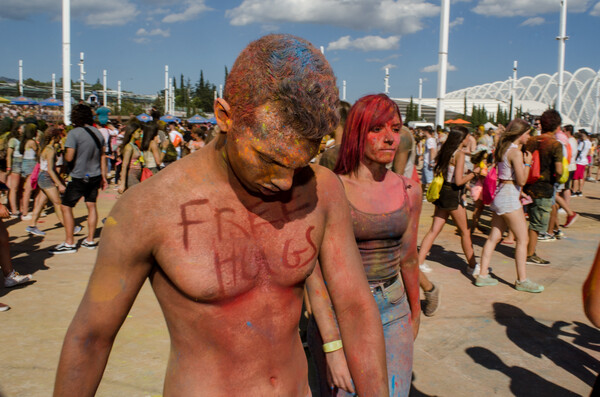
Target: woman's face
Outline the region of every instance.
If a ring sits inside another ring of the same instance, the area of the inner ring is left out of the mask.
[[[382,126],[377,126],[367,133],[365,147],[364,158],[376,163],[387,164],[393,161],[395,153],[400,141],[400,134],[402,127],[399,116],[396,115]]]
[[[142,130],[141,129],[137,129],[132,135],[132,140],[134,140],[134,141],[141,138],[142,134]]]
[[[527,142],[530,137],[530,132],[529,128],[526,132],[517,139],[517,144],[523,145]]]

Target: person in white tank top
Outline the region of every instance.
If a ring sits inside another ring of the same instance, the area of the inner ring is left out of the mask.
[[[480,272],[475,281],[477,287],[497,285],[499,281],[489,275],[489,267],[496,245],[500,242],[503,233],[507,227],[513,232],[516,241],[515,258],[517,277],[514,288],[519,291],[538,293],[543,291],[544,287],[528,279],[526,275],[526,266],[528,235],[528,227],[520,200],[521,187],[526,183],[531,165],[532,155],[529,151],[522,155],[518,147],[529,139],[531,126],[522,119],[515,119],[509,125],[500,139],[495,155],[495,159],[497,163],[498,185],[494,199],[490,206],[493,212],[490,233],[481,253],[481,267]]]

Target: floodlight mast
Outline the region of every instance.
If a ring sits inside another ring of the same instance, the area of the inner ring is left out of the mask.
[[[81,100],[85,100],[85,75],[86,73],[84,67],[84,52],[80,52],[80,60],[79,64],[80,70],[80,98]]]
[[[445,116],[444,99],[446,91],[447,68],[448,62],[448,47],[449,29],[450,7],[450,0],[442,0],[440,27],[440,41],[438,67],[438,78],[437,97],[436,120],[436,125],[444,126]]]
[[[70,0],[63,0],[62,5],[63,6],[62,15],[63,51],[63,112],[65,125],[71,125],[71,92],[70,47]]]
[[[19,68],[19,83],[18,81],[19,86],[18,89],[20,97],[21,96],[23,96],[23,60],[19,60],[18,64]]]
[[[565,53],[565,42],[569,38],[566,34],[567,10],[567,0],[561,0],[561,8],[560,19],[559,36],[555,39],[559,41],[558,62],[558,89],[556,103],[556,109],[560,114],[562,111],[562,105],[564,82],[564,75]]]
[[[421,78],[419,78],[419,92],[418,111],[418,116],[419,120],[421,120],[422,102],[422,97],[423,79]]]

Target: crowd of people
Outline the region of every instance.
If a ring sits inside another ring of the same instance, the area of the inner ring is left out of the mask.
[[[304,40],[286,35],[269,35],[250,44],[240,55],[228,77],[224,97],[215,101],[216,126],[163,123],[156,108],[149,111],[154,120],[143,123],[134,117],[120,125],[81,103],[72,108],[72,126],[42,123],[34,114],[5,116],[0,123],[0,137],[6,136],[5,168],[0,177],[6,184],[8,208],[0,207],[0,215],[31,222],[26,232],[44,237],[37,223],[50,202],[65,231],[65,241],[49,250],[52,254],[77,253],[74,237],[83,228],[74,221],[73,208],[82,197],[88,209],[88,233],[80,247],[96,249],[97,192],[111,184],[122,195],[106,220],[97,261],[86,293],[65,338],[54,393],[67,396],[69,390],[92,395],[99,382],[115,336],[145,279],[150,277],[171,333],[172,347],[164,394],[173,393],[184,383],[188,393],[267,395],[307,394],[306,366],[299,357],[297,327],[303,298],[309,318],[307,343],[316,366],[321,395],[408,395],[411,386],[413,343],[419,332],[420,312],[432,317],[440,307],[441,280],[431,283],[426,257],[450,216],[455,223],[466,260],[464,270],[478,287],[498,285],[490,264],[497,243],[515,246],[515,290],[539,294],[545,288],[527,277],[526,264],[549,265],[537,243],[560,240],[579,217],[570,207],[571,199],[583,195],[585,183],[594,180],[591,170],[596,161],[597,142],[585,131],[563,124],[559,113],[551,109],[533,120],[516,119],[496,129],[457,127],[411,129],[404,125],[398,105],[384,94],[362,96],[354,105],[338,101],[334,75],[321,53]],[[31,281],[31,275],[20,275],[11,268],[6,227],[0,229],[5,287]],[[434,204],[433,221],[419,245],[417,233],[422,206],[427,199]],[[484,231],[488,237],[478,260],[470,235]],[[159,192],[169,191],[173,210],[159,210]],[[479,222],[488,205],[492,215],[489,231]],[[146,219],[134,231],[127,227],[139,217]],[[205,240],[189,237],[192,232],[215,236]],[[241,374],[235,385],[228,381],[231,371]],[[267,328],[270,336],[267,344],[262,336]],[[211,360],[201,358],[210,347]],[[213,379],[201,377],[210,368]],[[420,288],[426,299],[421,309]],[[182,230],[178,239],[170,232]]]

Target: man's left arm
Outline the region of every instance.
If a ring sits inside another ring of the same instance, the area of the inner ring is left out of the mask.
[[[392,170],[396,173],[400,175],[404,175],[405,169],[408,159],[413,147],[413,140],[411,132],[407,128],[402,128],[400,135],[400,143],[396,151],[392,167]]]
[[[556,141],[553,147],[552,155],[553,157],[553,161],[555,165],[555,170],[556,180],[560,179],[562,175],[563,170],[562,161],[563,153],[562,146],[559,141]]]
[[[371,294],[353,232],[349,206],[341,182],[330,172],[322,172],[320,184],[326,185],[321,196],[326,203],[326,224],[319,255],[322,272],[336,313],[348,364],[357,393],[363,396],[389,396],[388,387],[385,347],[382,324],[377,306]]]
[[[102,179],[102,182],[101,187],[103,191],[108,186],[107,177],[107,157],[105,153],[101,153],[100,163]]]

